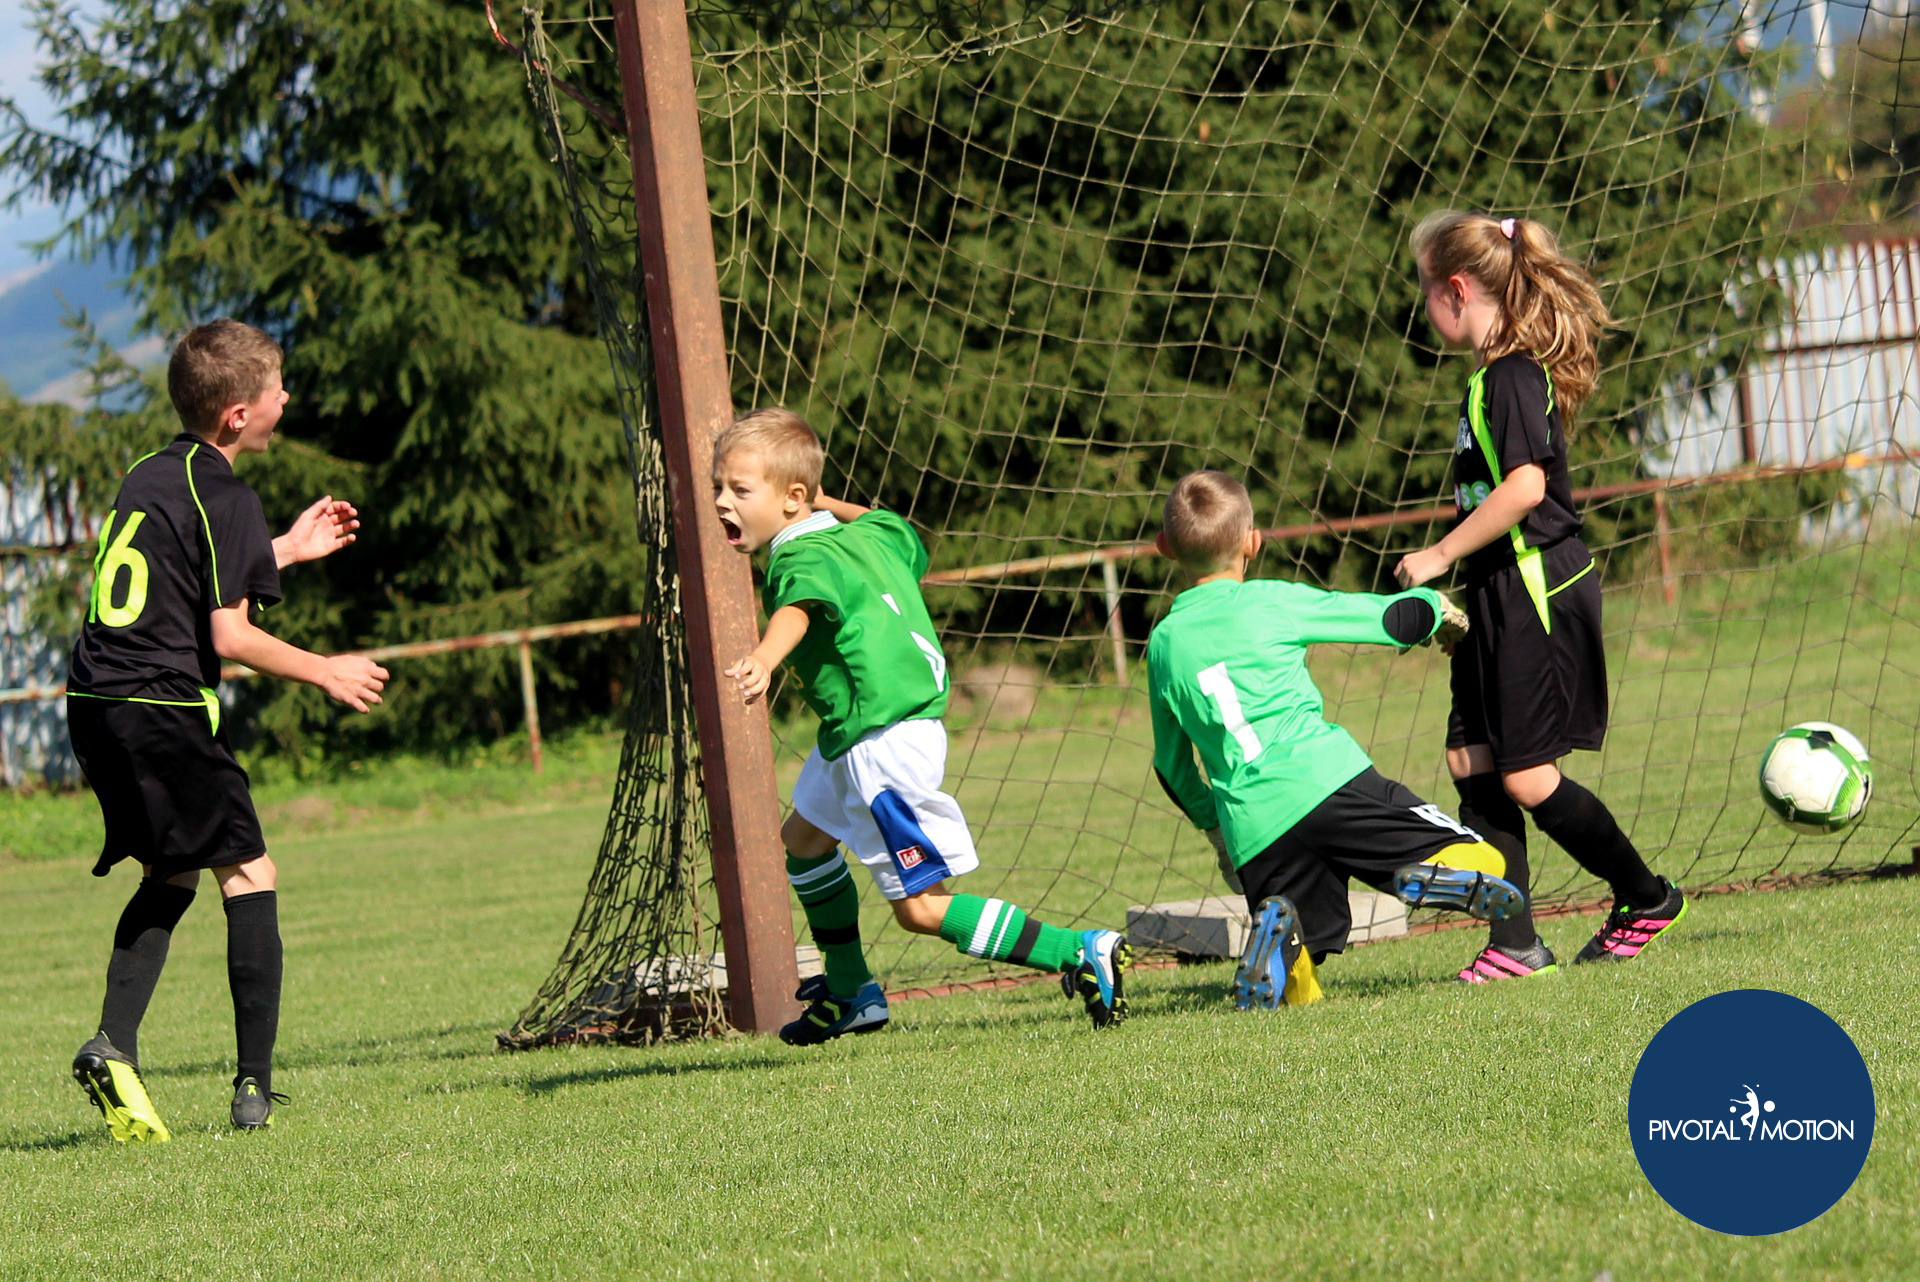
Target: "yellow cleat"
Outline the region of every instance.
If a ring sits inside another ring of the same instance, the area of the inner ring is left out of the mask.
[[[1291,1006],[1302,1006],[1323,1000],[1324,994],[1317,980],[1317,970],[1311,954],[1302,949],[1289,967],[1283,993],[1284,1004]]]
[[[136,1065],[113,1046],[103,1033],[85,1043],[76,1055],[72,1067],[73,1076],[104,1117],[111,1137],[120,1143],[161,1143],[170,1141],[171,1136],[147,1093]]]

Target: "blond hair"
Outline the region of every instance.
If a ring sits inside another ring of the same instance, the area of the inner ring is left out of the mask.
[[[191,329],[176,345],[168,366],[168,395],[187,432],[198,434],[214,429],[222,412],[235,404],[251,403],[263,394],[282,367],[283,353],[279,345],[259,328],[223,317]]]
[[[1550,374],[1567,424],[1596,389],[1599,369],[1597,345],[1601,332],[1614,323],[1586,266],[1564,254],[1554,233],[1540,222],[1523,218],[1500,220],[1489,215],[1445,210],[1429,214],[1413,229],[1411,247],[1431,280],[1466,274],[1482,286],[1498,306],[1499,320],[1480,353],[1487,362],[1518,351],[1535,357]]]
[[[749,454],[758,459],[768,480],[781,489],[796,482],[805,486],[809,503],[818,494],[824,463],[824,449],[817,435],[802,417],[783,408],[759,408],[740,417],[715,437],[711,463],[716,473],[733,454]]]
[[[1189,573],[1200,575],[1226,568],[1240,551],[1248,531],[1254,527],[1251,499],[1243,484],[1220,471],[1204,470],[1191,473],[1176,483],[1166,502],[1163,535],[1166,551]]]

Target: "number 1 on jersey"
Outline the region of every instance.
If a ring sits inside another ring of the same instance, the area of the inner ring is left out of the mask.
[[[1223,726],[1239,745],[1244,761],[1250,762],[1258,758],[1264,749],[1245,716],[1237,691],[1230,678],[1226,664],[1222,662],[1200,671],[1197,675],[1198,688],[1213,701],[1219,713]]]

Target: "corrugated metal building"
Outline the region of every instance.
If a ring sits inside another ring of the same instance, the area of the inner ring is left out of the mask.
[[[1916,339],[1920,337],[1920,239],[1854,243],[1772,267],[1786,289],[1792,318],[1764,344],[1768,355],[1736,379],[1703,384],[1655,419],[1649,465],[1658,475],[1693,476],[1732,471],[1748,465],[1798,466],[1853,455],[1872,457],[1920,449],[1920,362],[1916,362]],[[1848,471],[1849,501],[1836,510],[1830,527],[1808,530],[1809,536],[1857,532],[1877,515],[1913,516],[1920,505],[1920,470],[1904,462]]]
[[[4,593],[0,616],[0,688],[54,687],[64,681],[69,637],[48,638],[29,627],[30,598],[50,567],[48,551],[92,544],[97,532],[92,518],[69,499],[26,477],[13,476],[0,491],[0,593]],[[0,783],[13,788],[33,781],[68,782],[79,777],[68,747],[63,700],[0,704]]]

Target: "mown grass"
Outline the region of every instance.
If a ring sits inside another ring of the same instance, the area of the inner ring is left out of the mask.
[[[1761,568],[1696,570],[1679,581],[1671,604],[1654,584],[1609,594],[1610,663],[1616,690],[1607,751],[1573,756],[1566,767],[1612,805],[1655,869],[1689,886],[1714,886],[1829,870],[1907,864],[1920,833],[1912,770],[1920,754],[1920,538],[1902,529]],[[1059,925],[1121,926],[1129,906],[1200,897],[1217,889],[1210,851],[1166,800],[1151,772],[1151,727],[1143,688],[1053,685],[1027,691],[1031,707],[989,716],[990,697],[956,702],[948,783],[964,805],[983,860],[966,889],[1008,899]],[[379,825],[606,802],[620,750],[614,735],[579,733],[548,742],[546,773],[532,776],[521,744],[507,742],[462,761],[338,762],[327,778],[292,778],[268,761],[256,793],[270,844],[353,825]],[[1330,716],[1351,730],[1385,772],[1447,808],[1456,802],[1440,761],[1449,696],[1445,658],[1435,652],[1322,646],[1312,659]],[[1804,719],[1836,719],[1862,735],[1875,757],[1876,797],[1862,822],[1838,837],[1798,837],[1771,819],[1757,801],[1754,781],[1761,750],[1782,727]],[[58,858],[98,848],[99,819],[89,794],[0,795],[0,853],[24,859]],[[913,939],[893,928],[885,905],[869,891],[862,916],[876,966],[897,983],[932,984],[984,974],[936,941]],[[1537,833],[1533,836],[1536,897],[1544,903],[1594,902],[1606,892]],[[812,740],[812,726],[797,717],[776,727],[779,786],[784,797]],[[600,844],[596,831],[581,839],[586,852]]]
[[[209,891],[185,919],[141,1042],[149,1083],[178,1138],[148,1149],[112,1145],[66,1075],[67,1057],[91,1028],[111,926],[131,880],[88,878],[84,857],[0,866],[10,925],[0,936],[0,1099],[0,1277],[357,1278],[1326,1278],[1890,1278],[1910,1273],[1920,1239],[1911,1175],[1919,1159],[1920,1037],[1903,992],[1920,959],[1920,881],[1889,879],[1784,893],[1712,896],[1640,963],[1474,992],[1444,982],[1477,940],[1451,931],[1360,949],[1324,969],[1329,1000],[1306,1010],[1254,1015],[1231,1010],[1224,964],[1136,972],[1132,1021],[1098,1035],[1052,985],[895,1004],[895,1027],[881,1035],[803,1052],[758,1037],[652,1048],[578,1048],[502,1056],[491,1045],[548,968],[575,910],[602,821],[598,802],[291,833],[278,845],[289,968],[277,1087],[294,1095],[271,1134],[233,1136],[224,1123],[232,1053],[219,914]],[[1854,1191],[1812,1225],[1769,1239],[1734,1239],[1693,1226],[1661,1203],[1637,1171],[1626,1132],[1626,1088],[1640,1052],[1666,1017],[1709,992],[1775,986],[1829,1011],[1862,1047],[1879,1095],[1876,1143]],[[1571,951],[1594,919],[1547,919],[1549,942]]]

